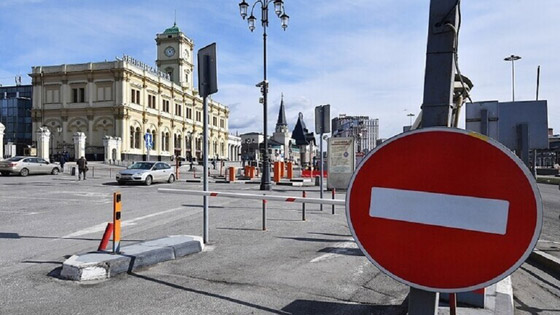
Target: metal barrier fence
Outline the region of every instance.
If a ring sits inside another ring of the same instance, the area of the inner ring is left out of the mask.
[[[159,188],[158,192],[164,193],[213,197],[236,198],[258,200],[262,200],[262,231],[266,230],[266,211],[267,201],[272,201],[296,203],[302,203],[302,221],[306,221],[305,212],[306,212],[305,205],[306,203],[319,204],[330,204],[333,208],[332,213],[334,216],[334,205],[345,205],[345,200],[338,199],[334,199],[334,194],[332,199],[310,198],[306,198],[306,193],[303,191],[302,197],[282,196],[275,195],[255,194],[209,191],[189,190],[162,188]],[[208,235],[208,227],[205,220],[204,223],[204,227],[205,235]]]

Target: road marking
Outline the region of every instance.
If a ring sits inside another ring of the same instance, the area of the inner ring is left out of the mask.
[[[369,212],[371,217],[402,221],[452,228],[481,232],[504,235],[506,231],[508,218],[509,202],[505,200],[483,198],[417,191],[373,187],[371,191],[371,200]]]
[[[353,250],[357,248],[357,244],[353,241],[348,241],[350,242],[346,242],[336,243],[332,245],[333,249],[329,252],[321,255],[311,260],[310,259],[310,263],[315,263],[321,261],[330,259],[335,257],[338,256],[346,254],[349,250]]]
[[[58,239],[73,238],[85,235],[99,232],[104,231],[107,225],[107,221],[75,232],[58,238]],[[145,220],[146,219],[161,215],[180,210],[185,210],[185,207],[178,207],[176,208],[170,209],[159,212],[154,213],[147,215],[124,221],[121,221],[121,227],[130,226],[135,225],[137,221]],[[189,214],[193,214],[201,211],[197,209],[195,210],[191,210]]]

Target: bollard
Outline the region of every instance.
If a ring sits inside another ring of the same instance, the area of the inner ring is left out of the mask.
[[[117,254],[120,253],[120,245],[121,223],[121,196],[120,192],[115,192],[113,195],[113,250],[113,254]]]
[[[335,195],[336,193],[335,188],[332,188],[332,197],[333,201],[335,199]],[[332,213],[334,216],[335,212],[335,206],[333,203],[332,208]]]
[[[103,237],[97,250],[97,251],[101,251],[105,250],[109,241],[111,235],[113,231],[113,223],[108,223],[104,232]]]
[[[235,167],[229,167],[228,170],[228,178],[229,176],[228,180],[231,182],[234,182],[236,179],[235,175],[236,169]]]
[[[273,181],[277,183],[280,182],[281,177],[280,162],[276,161],[275,163],[274,161],[273,179]]]
[[[95,176],[95,169],[92,165],[92,173],[91,177],[94,178]]]
[[[266,205],[267,201],[263,199],[262,202],[262,230],[265,231],[266,229]]]
[[[112,174],[112,170],[110,167],[109,170],[109,176],[111,179],[112,175],[111,172]]]
[[[302,203],[302,221],[306,221],[305,211],[306,211],[305,207],[305,203]],[[302,197],[305,198],[306,198],[306,191],[304,191],[306,190],[302,191]]]
[[[287,165],[287,177],[290,181],[293,177],[293,164],[290,162],[288,162]]]

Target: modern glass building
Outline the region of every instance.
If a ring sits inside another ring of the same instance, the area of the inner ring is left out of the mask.
[[[32,145],[32,123],[31,119],[32,97],[32,85],[20,85],[18,86],[0,86],[0,122],[5,126],[3,144],[1,145],[12,144],[16,146],[16,155],[25,155],[24,150],[28,148]],[[4,154],[7,154],[7,150],[4,150]]]

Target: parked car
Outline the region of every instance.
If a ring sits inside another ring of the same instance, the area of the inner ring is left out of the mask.
[[[54,163],[50,163],[44,159],[39,157],[19,156],[14,157],[0,161],[0,174],[4,175],[4,176],[12,174],[18,174],[22,176],[26,176],[30,174],[50,174],[57,175],[60,171],[60,166]]]
[[[143,183],[146,185],[150,185],[154,182],[166,182],[171,183],[175,181],[175,176],[171,167],[168,163],[162,162],[142,161],[144,162],[136,162],[124,170],[120,171],[116,174],[116,179],[119,184],[124,184],[130,182]]]

